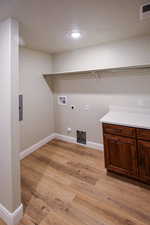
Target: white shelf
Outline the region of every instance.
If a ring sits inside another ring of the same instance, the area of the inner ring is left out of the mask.
[[[73,71],[59,72],[48,74],[43,74],[43,76],[53,76],[68,75],[84,74],[92,73],[90,74],[94,74],[98,72],[116,72],[120,71],[133,70],[137,69],[141,70],[146,69],[150,69],[150,65],[143,65],[139,66],[139,65],[137,66],[131,66],[125,67],[115,68],[111,68],[97,69],[89,70]]]

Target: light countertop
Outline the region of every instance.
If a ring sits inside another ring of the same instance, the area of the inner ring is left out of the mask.
[[[138,113],[133,112],[119,111],[110,111],[100,119],[100,122],[105,123],[121,125],[132,127],[136,127],[141,128],[150,129],[150,114]]]

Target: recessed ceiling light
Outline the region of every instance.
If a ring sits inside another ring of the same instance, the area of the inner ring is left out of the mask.
[[[79,39],[81,37],[81,33],[77,31],[73,31],[71,34],[71,37],[74,39]]]

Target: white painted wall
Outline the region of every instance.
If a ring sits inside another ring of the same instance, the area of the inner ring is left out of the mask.
[[[101,75],[100,79],[96,79],[91,75],[75,75],[57,76],[54,83],[55,85],[54,91],[55,101],[55,131],[64,135],[69,135],[75,137],[77,129],[83,129],[87,131],[87,135],[88,141],[98,142],[102,143],[102,131],[98,120],[108,111],[109,105],[118,105],[133,106],[150,107],[150,90],[149,86],[150,80],[150,70],[129,70],[131,71],[117,72],[106,72]],[[53,72],[85,71],[95,69],[111,68],[142,65],[150,65],[150,36],[146,36],[127,40],[126,40],[85,48],[53,55]],[[68,96],[69,102],[69,106],[59,106],[57,103],[57,99],[58,95],[64,95]],[[72,111],[70,107],[71,103],[76,106],[77,110]],[[67,127],[72,127],[72,133],[67,133]],[[89,111],[84,110],[84,105],[89,105]]]
[[[134,107],[146,107],[150,108],[150,69],[148,70],[134,70],[124,72],[106,73],[100,76],[100,78],[94,78],[94,76],[88,75],[67,75],[62,77],[56,78],[54,82],[55,110],[55,131],[61,134],[76,137],[76,129],[87,130],[87,137],[88,141],[99,143],[103,143],[102,134],[102,129],[99,120],[109,109],[109,105],[116,105]],[[64,95],[68,97],[68,106],[57,105],[57,97],[60,95]],[[72,128],[72,132],[68,133],[67,130],[68,127]],[[86,105],[89,105],[89,111],[84,110]],[[75,105],[76,109],[74,110],[71,109],[71,105]]]
[[[18,109],[18,85],[19,85],[18,81],[19,77],[18,70],[18,23],[14,20],[9,19],[5,21],[0,23],[0,122],[1,126],[0,137],[0,143],[1,147],[0,156],[0,204],[4,207],[9,211],[12,212],[18,208],[20,204],[20,172],[19,149],[19,134]]]
[[[20,91],[23,95],[24,103],[24,111],[23,120],[21,123],[21,150],[24,150],[30,147],[44,138],[48,136],[54,132],[54,127],[53,106],[53,94],[51,89],[48,85],[42,74],[50,73],[52,69],[51,60],[51,55],[38,51],[31,50],[26,48],[20,48],[20,58],[19,62],[20,74]]]
[[[55,113],[53,115],[53,92],[51,82],[48,88],[48,85],[41,75],[53,72],[60,72],[97,69],[106,68],[146,65],[150,65],[150,37],[148,36],[132,39],[91,47],[76,50],[59,54],[55,54],[51,57],[50,55],[37,51],[30,50],[25,48],[20,48],[20,64],[21,86],[21,91],[24,96],[24,120],[21,124],[21,149],[23,150],[31,146],[55,131],[56,132],[67,135],[67,127],[71,127],[73,132],[68,135],[74,136],[77,129],[85,129],[88,133],[88,140],[95,142],[102,142],[102,134],[98,122],[99,118],[107,112],[110,104],[119,104],[132,105],[136,106],[140,104],[145,107],[150,106],[148,98],[149,98],[149,89],[148,85],[149,81],[149,71],[144,71],[134,70],[126,72],[119,72],[111,74],[107,72],[101,76],[101,79],[96,80],[88,76],[82,75],[69,76],[69,75],[55,79],[52,84],[54,87],[54,109]],[[69,99],[69,106],[65,107],[57,105],[57,96],[61,94],[67,95]],[[76,110],[71,112],[70,104],[75,104],[80,111]],[[85,105],[89,105],[90,108],[87,112],[83,109]],[[55,118],[55,129],[53,122]]]
[[[132,66],[143,65],[150,65],[150,36],[144,36],[146,37],[135,38],[133,39],[114,42],[109,43],[86,48],[79,49],[72,51],[65,52],[60,54],[54,54],[53,57],[53,72],[64,72],[79,71],[97,69],[111,68],[120,67]]]

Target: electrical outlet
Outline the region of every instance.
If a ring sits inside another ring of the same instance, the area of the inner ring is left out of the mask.
[[[73,130],[71,128],[67,128],[67,131],[70,132]]]

